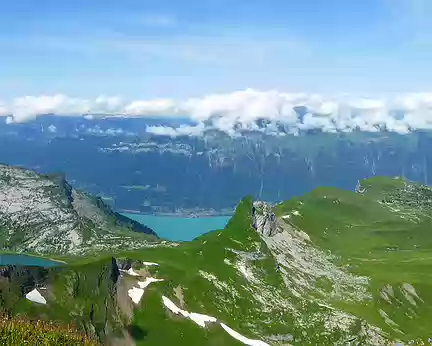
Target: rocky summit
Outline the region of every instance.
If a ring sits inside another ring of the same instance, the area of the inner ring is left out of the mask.
[[[136,248],[149,245],[157,240],[156,234],[150,229],[111,210],[102,200],[72,188],[62,175],[40,175],[33,171],[5,165],[0,165],[0,247],[12,251],[23,251],[42,254],[46,253],[67,255],[68,254],[81,254],[91,251],[119,248]]]
[[[69,255],[61,257],[66,263],[50,268],[32,267],[10,263],[4,264],[0,272],[0,309],[8,314],[74,323],[90,337],[108,345],[247,345],[258,346],[319,345],[426,345],[430,333],[432,281],[429,274],[432,263],[431,209],[432,189],[397,178],[376,178],[359,181],[356,192],[327,188],[319,188],[308,194],[277,204],[270,204],[246,198],[241,201],[225,229],[208,233],[192,241],[170,246],[146,246],[131,250],[104,241],[114,233],[104,223],[106,210],[88,202],[84,194],[70,190],[71,200],[58,198],[60,186],[55,179],[15,168],[3,167],[3,185],[9,187],[9,197],[34,201],[19,204],[33,207],[28,219],[20,218],[22,227],[29,222],[39,234],[44,228],[37,223],[37,215],[43,215],[49,203],[65,213],[59,222],[50,224],[47,217],[43,218],[51,237],[69,251]],[[96,252],[102,246],[89,242],[71,246],[70,237],[63,241],[60,225],[68,225],[78,234],[82,234],[67,212],[69,207],[78,219],[91,220],[98,225],[96,235],[105,246],[104,252]],[[31,228],[15,227],[5,231],[5,238],[15,239],[15,247],[21,249],[28,247]],[[11,207],[3,212],[11,226],[14,213],[26,214],[12,203],[2,203]],[[22,197],[31,185],[33,194]],[[6,172],[14,173],[14,180],[8,180]]]

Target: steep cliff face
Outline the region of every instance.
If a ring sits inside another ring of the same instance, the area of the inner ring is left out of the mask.
[[[101,249],[128,248],[138,248],[157,241],[157,236],[152,230],[115,213],[107,205],[102,205],[86,194],[72,188],[62,176],[43,176],[29,170],[4,165],[0,165],[0,249],[40,253],[75,254]]]
[[[14,265],[0,266],[0,311],[9,315],[24,315],[30,318],[60,321],[73,324],[91,337],[104,342],[114,337],[122,337],[127,319],[119,307],[117,292],[120,281],[120,272],[115,259],[111,258],[106,260],[98,261],[88,264],[69,267],[63,266],[52,268],[45,268],[33,266],[20,266]]]
[[[263,236],[270,237],[274,235],[278,232],[276,216],[273,211],[273,209],[271,205],[264,202],[259,201],[255,201],[253,204],[252,216],[253,220],[253,225],[257,232]]]
[[[175,137],[150,135],[144,131],[151,120],[146,118],[90,120],[71,117],[40,117],[34,121],[23,124],[0,124],[0,162],[22,165],[42,172],[63,171],[73,186],[104,197],[118,210],[138,210],[144,212],[191,212],[202,209],[231,212],[240,199],[247,195],[252,195],[254,199],[277,202],[302,195],[321,185],[353,190],[358,179],[374,176],[403,176],[410,180],[427,184],[431,183],[432,155],[432,133],[418,131],[402,136],[391,132],[371,133],[360,132],[346,133],[313,133],[298,135],[272,136],[257,132],[245,132],[242,136],[234,137],[215,131],[199,136],[179,136]],[[57,129],[56,133],[40,130],[53,124]],[[122,128],[123,132],[108,134],[114,128]],[[66,161],[64,153],[70,153]],[[94,133],[89,129],[100,129]]]

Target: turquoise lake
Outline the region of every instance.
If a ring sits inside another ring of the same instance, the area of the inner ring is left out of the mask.
[[[122,214],[141,223],[151,228],[162,238],[173,241],[190,241],[197,237],[210,231],[223,229],[229,220],[231,216],[218,216],[206,217],[192,218],[168,216],[162,216],[128,213],[124,213]]]
[[[0,265],[15,265],[30,266],[34,266],[51,267],[60,265],[63,263],[47,259],[37,257],[18,254],[0,254]]]

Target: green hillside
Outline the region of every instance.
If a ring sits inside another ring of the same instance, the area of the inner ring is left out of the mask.
[[[75,321],[80,329],[106,343],[113,341],[141,345],[245,345],[223,329],[225,325],[249,339],[250,345],[363,345],[424,344],[430,336],[430,323],[432,316],[432,278],[431,189],[399,179],[374,178],[360,182],[357,193],[328,188],[320,188],[308,194],[274,206],[257,203],[246,197],[238,206],[236,212],[224,230],[208,233],[191,242],[169,247],[156,247],[106,254],[98,258],[68,257],[71,264],[34,273],[28,270],[8,282],[0,280],[3,299],[0,306],[12,313],[67,322]],[[175,314],[163,303],[164,296],[182,310],[214,317],[214,321],[200,327],[190,315]],[[46,305],[42,306],[24,299],[23,294],[36,284],[47,286]],[[151,277],[164,280],[148,284],[138,304],[133,303],[127,292]]]

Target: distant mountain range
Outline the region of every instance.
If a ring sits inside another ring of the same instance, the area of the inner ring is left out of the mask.
[[[231,137],[220,131],[210,130],[199,136],[165,136],[152,134],[146,131],[147,126],[180,126],[185,120],[162,118],[95,118],[44,116],[25,123],[12,124],[0,123],[0,162],[31,168],[41,172],[63,172],[74,187],[83,189],[102,198],[116,210],[129,210],[148,213],[180,213],[184,214],[203,213],[230,214],[237,203],[244,195],[251,195],[255,198],[272,202],[279,201],[310,191],[319,186],[331,186],[353,190],[360,179],[377,175],[405,177],[410,180],[427,184],[431,181],[430,172],[432,164],[432,134],[428,132],[415,132],[404,135],[384,131],[373,133],[360,132],[342,133],[305,132],[298,135],[271,135],[258,131],[243,131],[241,136]]]

